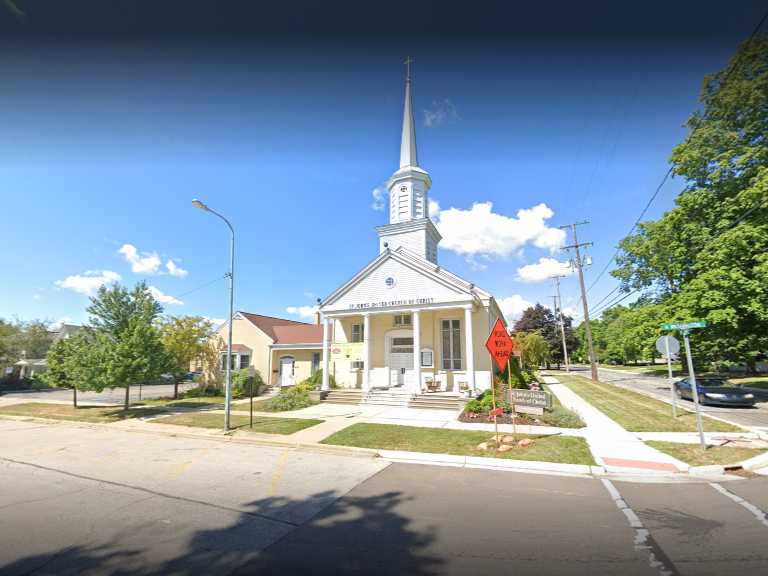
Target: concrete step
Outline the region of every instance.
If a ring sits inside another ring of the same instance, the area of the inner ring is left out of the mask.
[[[453,404],[418,402],[410,402],[408,405],[409,408],[416,409],[436,409],[454,411],[458,411],[461,406],[457,403]]]
[[[402,407],[407,408],[409,405],[407,401],[402,402],[398,401],[378,400],[366,400],[361,404],[370,405],[381,406]]]
[[[393,389],[377,390],[375,389],[368,392],[363,403],[369,405],[377,405],[399,407],[407,407],[413,395],[410,391],[402,389]]]
[[[410,408],[426,408],[452,410],[459,410],[463,404],[461,399],[454,395],[443,393],[428,393],[418,395],[413,398],[409,404]]]
[[[331,403],[357,405],[360,404],[364,398],[361,390],[351,389],[336,389],[328,392],[328,393],[322,401]]]

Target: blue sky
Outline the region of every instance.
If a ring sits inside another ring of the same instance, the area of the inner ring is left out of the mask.
[[[86,320],[86,277],[120,278],[127,285],[143,279],[170,299],[166,312],[223,318],[226,306],[226,272],[228,241],[225,225],[189,204],[197,196],[229,217],[237,230],[237,309],[288,317],[287,307],[313,306],[315,296],[328,294],[378,254],[375,226],[387,222],[387,213],[373,209],[373,193],[397,167],[402,109],[404,55],[415,57],[415,105],[420,163],[434,179],[430,197],[439,203],[448,241],[440,256],[441,265],[491,291],[511,312],[525,302],[550,302],[551,283],[531,281],[541,258],[567,260],[567,254],[535,246],[537,234],[516,221],[518,212],[544,204],[552,214],[541,221],[546,228],[590,218],[591,224],[580,229],[581,239],[594,242],[586,275],[588,285],[615,250],[667,169],[670,149],[684,137],[683,122],[695,108],[702,77],[723,67],[755,19],[753,8],[716,37],[604,37],[491,39],[471,38],[396,41],[382,38],[215,38],[209,43],[186,39],[133,41],[123,37],[104,43],[19,40],[0,62],[5,85],[0,118],[0,194],[4,218],[0,231],[3,271],[0,287],[0,317]],[[526,241],[494,238],[500,231],[471,210],[474,203],[492,203],[492,221],[519,231]],[[670,207],[682,183],[672,180],[663,190],[647,215],[654,218]],[[468,246],[454,228],[457,221],[471,222],[481,247]],[[607,273],[588,295],[594,303],[616,286]],[[576,305],[577,283],[571,276],[561,286],[566,307]]]

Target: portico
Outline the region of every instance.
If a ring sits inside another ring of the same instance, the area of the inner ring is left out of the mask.
[[[331,314],[324,316],[325,333],[335,335],[334,339],[329,338],[324,342],[323,353],[334,365],[330,371],[339,386],[368,391],[373,388],[398,388],[415,394],[430,391],[451,392],[457,394],[475,391],[477,387],[474,363],[473,344],[474,337],[473,304],[464,304],[457,306],[446,306],[403,308]]]

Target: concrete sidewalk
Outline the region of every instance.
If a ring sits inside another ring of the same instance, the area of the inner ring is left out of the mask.
[[[629,468],[667,472],[687,471],[689,467],[686,463],[682,462],[647,445],[634,434],[626,430],[551,376],[544,376],[543,380],[550,390],[560,401],[562,405],[578,413],[587,424],[584,436],[588,443],[596,462],[610,471]]]
[[[383,424],[457,430],[494,432],[494,425],[490,423],[470,423],[457,420],[457,411],[433,409],[419,409],[370,405],[347,405],[322,403],[311,407],[293,411],[278,412],[253,412],[258,416],[294,418],[316,418],[324,420],[323,424],[304,429],[287,437],[293,440],[304,442],[319,442],[328,436],[349,426],[359,423]],[[507,435],[515,432],[520,434],[545,435],[583,436],[585,429],[575,429],[541,426],[498,424],[498,431]],[[237,410],[231,413],[246,416],[249,412]]]

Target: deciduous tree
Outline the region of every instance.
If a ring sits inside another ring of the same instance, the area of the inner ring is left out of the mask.
[[[197,359],[203,360],[209,341],[214,333],[212,323],[204,318],[197,316],[169,316],[161,319],[159,324],[161,340],[170,360],[170,371],[174,377],[174,398],[178,397],[178,384],[190,370],[190,364]]]

